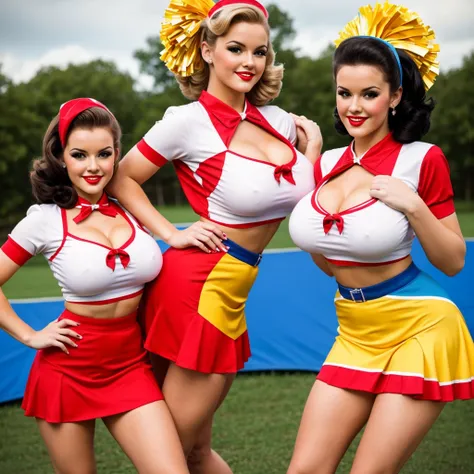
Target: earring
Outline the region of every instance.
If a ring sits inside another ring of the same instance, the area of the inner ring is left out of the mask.
[[[212,64],[212,59],[209,59],[208,62],[210,64]]]
[[[391,111],[392,116],[395,116],[397,112],[396,111],[395,107],[393,107],[392,106]]]
[[[64,168],[66,168],[66,165],[63,161],[62,166]]]

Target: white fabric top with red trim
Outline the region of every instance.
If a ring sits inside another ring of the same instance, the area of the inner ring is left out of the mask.
[[[327,151],[316,161],[315,170],[316,189],[304,197],[296,206],[291,216],[289,226],[291,237],[297,246],[312,254],[322,254],[330,262],[337,265],[373,265],[390,263],[404,258],[410,255],[414,233],[406,216],[376,199],[371,199],[345,210],[330,215],[319,203],[318,196],[321,189],[329,180],[357,164],[374,175],[390,175],[401,180],[420,196],[439,220],[455,212],[448,163],[440,148],[424,142],[416,142],[404,145],[395,141],[390,133],[382,140],[371,148],[360,158],[356,157],[351,146]]]
[[[85,304],[104,304],[134,297],[143,291],[144,284],[154,279],[160,272],[162,265],[162,256],[158,243],[138,223],[133,217],[114,201],[110,200],[110,206],[123,216],[130,226],[131,234],[128,240],[117,249],[72,235],[68,230],[66,210],[52,204],[34,205],[30,207],[25,218],[14,228],[7,241],[1,248],[6,255],[18,265],[22,265],[34,255],[43,254],[48,260],[49,265],[61,289],[66,301]]]
[[[141,153],[159,167],[172,160],[179,179],[190,204],[197,214],[210,220],[231,227],[250,227],[284,219],[302,197],[314,188],[313,166],[306,157],[295,149],[296,131],[294,122],[290,115],[276,106],[255,107],[247,101],[244,112],[240,114],[228,105],[204,91],[198,101],[182,106],[169,108],[161,121],[157,122],[137,145]],[[242,119],[260,127],[286,144],[291,149],[293,156],[291,161],[281,166],[241,155],[229,149],[230,143]]]

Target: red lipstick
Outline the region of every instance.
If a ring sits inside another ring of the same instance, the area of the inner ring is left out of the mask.
[[[351,116],[347,116],[348,119],[351,126],[356,127],[358,127],[364,124],[368,117]]]
[[[83,176],[83,178],[88,184],[93,185],[97,185],[100,181],[102,178],[102,176]]]
[[[255,74],[248,72],[236,72],[237,75],[243,80],[247,82],[251,81],[255,75]]]

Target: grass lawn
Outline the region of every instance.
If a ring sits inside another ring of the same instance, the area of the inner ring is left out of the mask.
[[[288,465],[304,403],[314,379],[313,374],[251,374],[238,377],[226,401],[216,415],[214,446],[224,456],[236,474],[284,474]],[[447,406],[431,431],[402,472],[404,474],[467,474],[473,472],[474,453],[472,431],[474,424],[474,402],[457,402]],[[37,431],[35,421],[24,417],[18,405],[14,404],[0,408],[0,431],[3,435],[0,442],[0,472],[6,474],[44,474],[52,472],[45,449]],[[97,422],[98,429],[96,437],[96,448],[99,474],[122,474],[135,472],[131,464],[108,433],[102,423]],[[350,448],[338,470],[339,474],[348,473],[358,442],[357,438]]]
[[[284,474],[288,465],[304,403],[314,380],[314,374],[242,374],[238,376],[226,401],[216,415],[214,446],[230,464],[236,474]],[[453,403],[448,405],[414,456],[403,470],[402,474],[461,474],[474,472],[474,449],[473,445],[474,401]],[[33,420],[25,417],[17,403],[0,406],[0,474],[40,474],[52,472],[45,449]],[[43,257],[31,259],[3,289],[9,298],[22,298],[60,295],[59,289]],[[108,433],[102,423],[98,422],[98,430],[96,436],[96,448],[99,474],[122,474],[135,472],[131,464]],[[161,209],[172,222],[189,222],[196,219],[188,207]],[[465,237],[474,237],[474,211],[466,209],[458,214]],[[293,246],[288,234],[288,225],[285,220],[269,247],[278,248]],[[338,471],[339,474],[348,473],[358,442],[358,437],[351,446]]]

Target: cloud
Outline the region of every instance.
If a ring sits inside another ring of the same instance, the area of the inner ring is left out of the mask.
[[[82,47],[77,45],[70,45],[49,51],[36,59],[22,59],[17,56],[9,54],[0,54],[0,63],[2,63],[2,72],[12,79],[16,82],[20,82],[27,81],[33,77],[41,67],[48,66],[52,66],[65,67],[69,64],[79,64],[88,62],[93,59],[93,54],[89,52]]]
[[[63,67],[70,63],[79,63],[98,58],[114,61],[121,70],[129,72],[140,81],[143,88],[150,84],[150,79],[139,75],[138,64],[133,57],[134,51],[146,47],[146,38],[158,35],[160,22],[169,0],[80,0],[43,0],[39,3],[28,0],[17,0],[13,2],[2,2],[2,13],[0,17],[0,60],[3,64],[3,72],[16,81],[25,81],[32,77],[41,66],[52,65]],[[316,57],[337,37],[339,30],[356,15],[360,5],[374,1],[349,0],[321,1],[299,0],[273,0],[282,10],[287,12],[293,20],[297,35],[293,44],[304,54]],[[451,0],[439,3],[433,8],[433,0],[403,0],[406,6],[420,15],[426,23],[432,26],[441,45],[440,63],[443,70],[462,65],[462,57],[474,49],[474,30],[471,17],[468,13],[471,9],[471,0]]]

